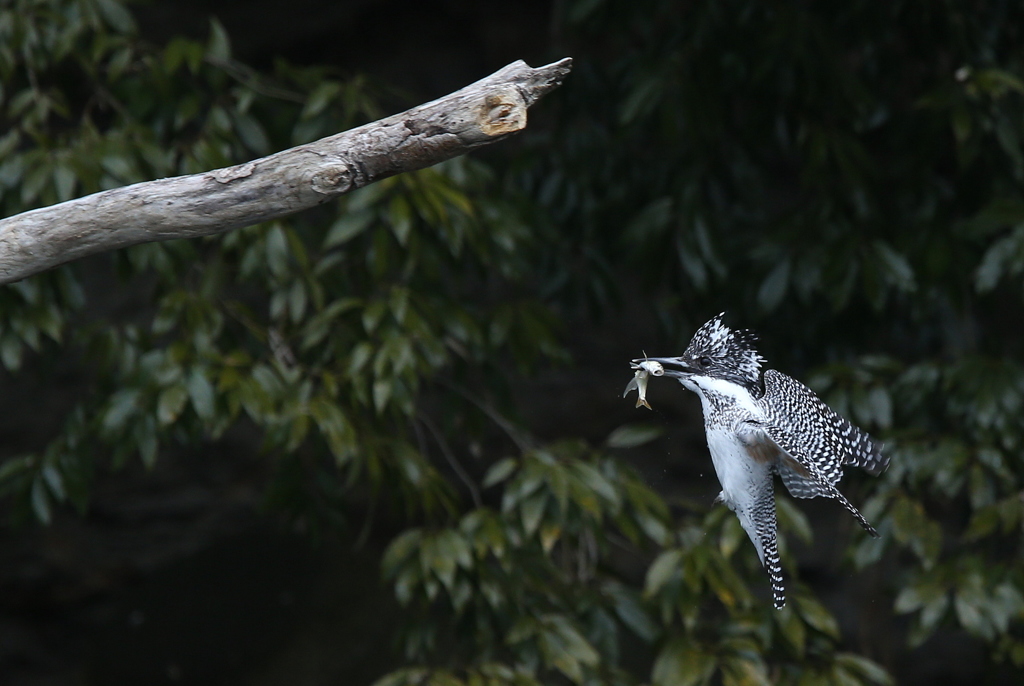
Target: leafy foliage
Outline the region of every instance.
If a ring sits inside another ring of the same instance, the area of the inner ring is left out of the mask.
[[[441,167],[384,181],[349,197],[328,214],[246,229],[221,238],[191,243],[178,241],[139,246],[114,256],[118,274],[130,281],[146,274],[154,308],[147,322],[92,322],[69,345],[91,360],[96,393],[84,401],[58,443],[79,445],[97,437],[112,447],[115,466],[134,454],[151,466],[165,441],[215,439],[243,419],[262,430],[265,451],[283,456],[280,470],[289,471],[312,458],[314,467],[278,497],[287,508],[323,510],[301,516],[333,516],[347,483],[382,489],[414,511],[453,511],[453,492],[424,454],[411,424],[428,421],[417,397],[443,370],[451,383],[494,356],[508,353],[525,365],[558,352],[550,316],[525,297],[512,301],[485,296],[504,287],[491,263],[514,269],[514,254],[526,232],[502,217],[498,202],[485,209],[474,208],[467,193],[487,186],[487,171],[465,159]],[[139,43],[127,14],[118,3],[66,2],[53,5],[64,21],[53,27],[41,16],[4,10],[11,36],[46,35],[46,60],[21,62],[32,44],[12,42],[7,72],[29,76],[14,87],[6,114],[13,142],[3,162],[9,187],[23,190],[3,196],[5,214],[65,198],[63,168],[74,170],[71,190],[91,191],[148,178],[211,169],[332,132],[378,114],[365,84],[327,79],[321,71],[283,67],[272,83],[232,61],[227,36],[215,22],[205,45],[177,38],[161,50]],[[9,287],[3,362],[11,372],[20,368],[23,346],[39,349],[43,335],[62,343],[67,313],[83,306],[72,267]],[[90,458],[59,450],[61,470],[41,455],[19,457],[6,464],[14,491],[29,494],[36,517],[48,521],[52,504],[68,498],[63,480],[87,481]],[[71,76],[89,79],[88,98],[76,102],[58,87]],[[57,105],[26,118],[19,104],[42,91]],[[89,62],[70,49],[49,51],[53,45],[95,46]],[[463,296],[472,289],[485,294],[471,301]],[[317,454],[329,459],[334,468],[325,471]]]
[[[0,290],[0,363],[14,379],[46,360],[70,359],[90,382],[51,443],[0,463],[0,486],[19,516],[48,521],[64,502],[85,510],[95,473],[135,458],[151,466],[171,444],[215,443],[238,426],[257,436],[276,473],[269,499],[306,527],[348,526],[352,512],[391,504],[409,526],[392,541],[380,564],[409,621],[398,630],[405,665],[377,684],[888,684],[892,677],[876,662],[899,614],[912,622],[903,642],[918,647],[940,630],[979,641],[1007,665],[1024,666],[1024,483],[1020,304],[1024,256],[1021,11],[1003,2],[961,9],[907,0],[828,7],[792,2],[563,2],[555,19],[566,53],[584,57],[559,98],[558,122],[492,166],[466,158],[364,188],[329,208],[208,239],[144,245],[37,276]],[[892,613],[853,613],[867,639],[852,637],[798,574],[796,539],[808,544],[832,521],[812,525],[800,507],[780,495],[779,516],[792,600],[781,613],[765,601],[763,572],[738,523],[728,511],[657,494],[620,459],[659,437],[659,426],[613,426],[601,448],[570,437],[545,445],[517,426],[508,381],[566,357],[567,326],[595,313],[608,328],[638,285],[646,295],[628,307],[660,321],[665,345],[682,346],[697,323],[722,308],[762,331],[773,365],[802,376],[838,410],[885,440],[893,465],[881,480],[843,484],[882,534],[878,540],[835,534],[844,564],[861,571],[866,593]],[[118,0],[23,0],[0,7],[0,208],[5,216],[104,188],[232,164],[376,118],[378,89],[365,79],[279,63],[272,74],[258,74],[232,58],[229,37],[215,21],[206,40],[147,44]],[[99,274],[140,295],[131,314],[105,314],[87,287]]]
[[[570,2],[562,15],[571,54],[594,41],[608,57],[577,74],[577,95],[564,103],[564,128],[554,154],[539,155],[518,176],[544,203],[553,222],[573,233],[558,240],[565,250],[588,244],[577,273],[568,278],[557,269],[565,254],[555,254],[546,274],[568,298],[608,308],[612,284],[630,279],[613,256],[633,256],[630,265],[674,345],[680,348],[707,313],[727,309],[780,348],[766,350],[775,366],[800,371],[831,405],[886,440],[893,465],[869,498],[865,513],[880,526],[881,540],[862,539],[848,553],[857,569],[880,563],[896,599],[893,610],[913,618],[910,646],[921,645],[938,630],[962,632],[988,643],[995,658],[1024,666],[1020,500],[1022,478],[1020,403],[1020,288],[1021,126],[1024,56],[1018,46],[1024,19],[1018,8],[983,3],[970,12],[918,2],[852,3],[840,10],[792,3],[675,3],[653,0],[628,7],[606,2]],[[673,652],[696,684],[713,665],[685,640]],[[676,550],[662,568],[676,570],[686,554]],[[603,150],[602,164],[593,164],[595,148]]]

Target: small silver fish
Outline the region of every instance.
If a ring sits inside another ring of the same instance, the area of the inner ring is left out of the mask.
[[[634,377],[627,385],[622,396],[624,397],[632,390],[636,389],[638,392],[638,399],[635,407],[638,408],[642,406],[648,409],[652,409],[646,398],[647,387],[649,376],[660,376],[664,374],[663,366],[658,362],[646,359],[638,363],[636,362],[631,362],[631,367],[634,371]]]

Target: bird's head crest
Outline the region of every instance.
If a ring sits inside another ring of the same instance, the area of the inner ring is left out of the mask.
[[[724,312],[709,320],[697,330],[682,357],[693,362],[704,374],[734,381],[752,388],[759,384],[762,364],[766,360],[755,350],[756,334],[749,330],[734,330],[722,323]]]

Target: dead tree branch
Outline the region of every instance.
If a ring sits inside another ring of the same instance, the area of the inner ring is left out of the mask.
[[[284,216],[319,204],[389,176],[426,167],[457,156],[522,130],[527,123],[527,108],[559,84],[572,68],[570,58],[534,69],[520,60],[481,80],[445,97],[369,124],[243,164],[192,175],[149,181],[98,193],[0,220],[0,284],[13,282],[88,255],[147,242],[210,235]]]

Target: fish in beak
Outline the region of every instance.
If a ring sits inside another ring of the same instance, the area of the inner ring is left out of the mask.
[[[634,376],[627,385],[622,396],[624,397],[631,391],[636,389],[638,393],[638,399],[635,407],[638,408],[642,406],[648,409],[652,409],[646,398],[647,387],[648,381],[650,376],[662,376],[664,373],[664,369],[661,363],[653,360],[645,359],[631,361],[631,367],[634,371]]]
[[[631,361],[631,367],[634,369],[646,364],[652,367],[657,366],[658,371],[655,376],[666,376],[676,378],[684,378],[695,371],[693,364],[682,357],[666,357],[654,358],[647,357],[643,358],[638,358]]]

